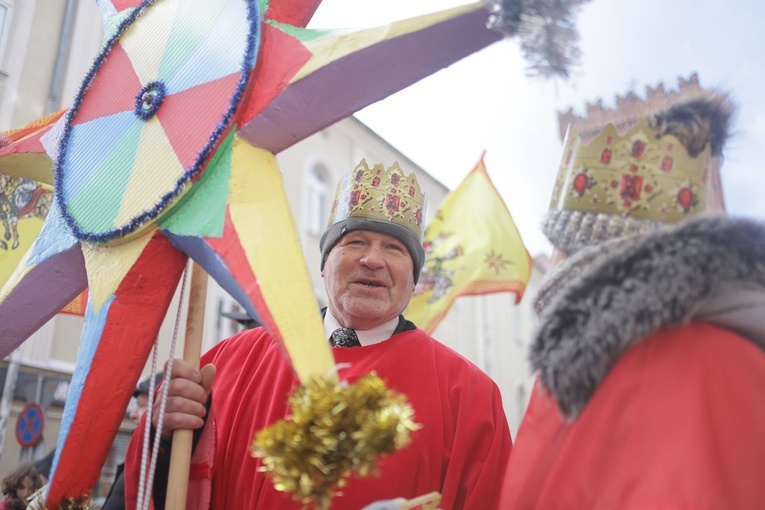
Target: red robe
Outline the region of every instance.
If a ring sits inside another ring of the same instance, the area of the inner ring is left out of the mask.
[[[505,478],[501,510],[529,509],[648,510],[760,510],[765,508],[765,406],[762,395],[765,384],[765,354],[756,344],[734,333],[702,322],[680,328],[660,330],[622,356],[574,421],[564,420],[554,400],[537,385],[521,426]]]
[[[358,510],[371,502],[399,497],[410,498],[438,490],[443,496],[440,508],[485,510],[497,507],[502,477],[512,446],[498,388],[492,380],[464,358],[418,329],[397,334],[383,343],[364,347],[332,349],[337,363],[351,365],[340,370],[340,377],[352,383],[373,370],[394,390],[406,394],[415,411],[415,420],[424,427],[413,433],[413,443],[392,455],[379,459],[381,475],[376,478],[352,478],[339,496],[333,500],[332,510]],[[218,369],[212,392],[212,402],[202,437],[195,450],[191,468],[188,508],[241,509],[300,509],[301,505],[292,501],[290,495],[274,489],[271,480],[256,470],[262,463],[250,455],[249,447],[255,433],[288,415],[287,399],[298,382],[282,351],[261,327],[223,341],[202,357],[202,364],[213,363]],[[132,437],[125,464],[127,509],[135,509],[143,423]]]

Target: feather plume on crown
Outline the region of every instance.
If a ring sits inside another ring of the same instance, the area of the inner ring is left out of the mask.
[[[736,110],[736,106],[728,94],[718,91],[706,91],[696,93],[686,99],[677,102],[667,109],[653,115],[649,123],[658,138],[670,134],[675,136],[686,148],[690,156],[694,157],[701,153],[709,143],[712,157],[722,157],[723,148],[730,135],[730,127]]]

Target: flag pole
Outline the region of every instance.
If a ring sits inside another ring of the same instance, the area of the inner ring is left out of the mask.
[[[199,368],[200,360],[205,307],[208,275],[196,262],[192,262],[191,284],[186,326],[186,333],[184,345],[184,361],[195,367]],[[174,431],[173,436],[168,481],[168,486],[165,506],[166,510],[185,510],[186,504],[193,436],[193,430],[180,429]]]

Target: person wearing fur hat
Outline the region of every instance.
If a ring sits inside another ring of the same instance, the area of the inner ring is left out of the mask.
[[[424,333],[402,315],[414,291],[424,259],[422,240],[425,197],[414,174],[406,175],[396,162],[387,169],[381,164],[370,166],[364,160],[340,182],[327,228],[320,240],[322,275],[329,300],[323,322],[342,379],[352,382],[373,371],[391,388],[406,395],[420,429],[412,433],[412,444],[380,459],[378,477],[352,477],[332,501],[332,509],[358,510],[375,502],[414,498],[440,491],[442,508],[484,510],[498,506],[500,482],[512,445],[498,387],[488,376],[455,352]],[[189,507],[224,509],[300,509],[304,505],[274,487],[274,482],[258,469],[262,462],[249,454],[254,433],[288,416],[287,398],[299,382],[280,348],[263,327],[257,327],[223,341],[202,357],[200,371],[177,359],[173,365],[166,411],[160,435],[166,441],[175,429],[197,429],[200,435],[193,454],[189,492]],[[126,495],[129,509],[135,506],[143,422],[134,435],[126,459]],[[164,504],[164,479],[155,480],[154,501],[159,508]],[[166,476],[165,467],[156,470]]]
[[[586,145],[573,132],[568,137],[545,231],[560,258],[535,301],[541,324],[531,345],[530,361],[538,379],[506,470],[501,509],[722,509],[752,510],[765,508],[765,434],[765,408],[762,397],[765,374],[765,226],[762,222],[707,213],[709,166],[720,160],[733,108],[726,95],[714,92],[680,102],[619,134],[611,125]]]

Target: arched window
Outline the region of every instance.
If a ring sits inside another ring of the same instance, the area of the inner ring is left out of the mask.
[[[325,167],[321,164],[314,164],[310,169],[306,181],[306,193],[305,224],[308,233],[316,237],[320,236],[326,225],[329,209],[329,184],[328,173]]]

